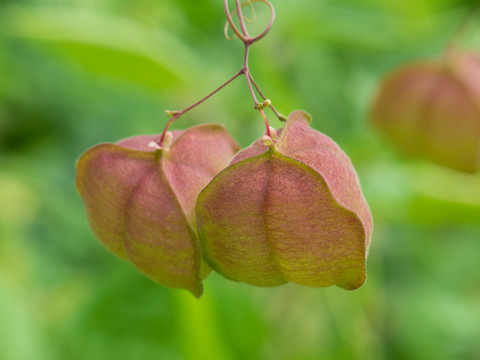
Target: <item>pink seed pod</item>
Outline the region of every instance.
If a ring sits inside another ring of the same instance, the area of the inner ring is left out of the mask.
[[[259,286],[274,286],[290,282],[315,287],[323,287],[335,284],[346,289],[354,289],[360,287],[366,279],[365,263],[371,236],[372,220],[368,206],[362,194],[356,173],[349,159],[333,140],[310,127],[310,116],[301,110],[291,113],[284,127],[271,139],[261,138],[235,156],[227,167],[218,174],[199,194],[196,207],[198,232],[203,249],[204,258],[213,269],[227,278]]]
[[[441,59],[410,64],[396,70],[387,76],[381,85],[371,111],[371,121],[381,134],[403,152],[415,156],[423,157],[443,166],[470,173],[478,171],[480,164],[480,58],[474,54],[451,52]]]
[[[222,126],[209,124],[196,126],[184,131],[174,131],[170,133],[170,143],[161,148],[155,145],[161,136],[136,136],[122,140],[115,144],[108,143],[100,144],[89,149],[78,159],[76,185],[84,203],[89,223],[98,240],[109,250],[120,258],[129,260],[141,272],[159,284],[177,288],[185,288],[199,298],[203,291],[202,280],[212,270],[202,264],[201,249],[196,231],[194,207],[198,193],[228,162],[239,149],[237,144]]]

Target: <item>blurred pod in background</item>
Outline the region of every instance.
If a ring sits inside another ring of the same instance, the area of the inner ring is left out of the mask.
[[[443,166],[471,173],[478,171],[480,164],[480,57],[474,54],[451,51],[439,59],[411,64],[395,70],[383,81],[371,111],[371,123],[390,141],[401,150],[412,155],[424,157]]]

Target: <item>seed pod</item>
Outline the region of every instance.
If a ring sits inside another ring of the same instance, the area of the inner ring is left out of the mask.
[[[197,226],[204,253],[204,258],[214,270],[230,279],[260,286],[274,286],[289,282],[316,287],[323,287],[335,284],[346,289],[355,289],[362,285],[366,279],[365,264],[372,226],[371,215],[360,188],[356,173],[349,159],[333,140],[309,127],[310,116],[301,111],[291,113],[285,125],[278,133],[278,139],[260,139],[236,155],[228,166],[215,177],[201,192],[197,200]]]
[[[452,52],[442,59],[411,64],[403,67],[388,75],[381,86],[371,112],[371,120],[374,126],[390,141],[401,150],[407,154],[426,158],[440,165],[470,173],[478,171],[480,164],[480,58],[471,54],[463,54]]]
[[[217,125],[199,125],[184,131],[174,131],[170,133],[171,143],[164,148],[153,148],[161,136],[137,136],[125,139],[115,144],[106,143],[95,146],[86,151],[77,162],[76,186],[84,202],[89,223],[98,240],[110,251],[121,258],[130,260],[141,272],[159,284],[188,290],[198,297],[202,294],[202,279],[210,272],[209,268],[202,265],[200,244],[195,230],[195,201],[199,192],[228,162],[239,148],[236,142],[229,136],[224,127]]]

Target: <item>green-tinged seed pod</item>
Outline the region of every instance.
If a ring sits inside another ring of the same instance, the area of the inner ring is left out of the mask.
[[[159,284],[177,288],[185,288],[199,298],[203,291],[202,280],[211,270],[202,262],[201,249],[196,231],[194,207],[198,193],[228,162],[239,148],[223,126],[208,124],[196,126],[184,131],[169,132],[169,143],[162,147],[155,146],[161,136],[136,136],[114,143],[100,144],[89,149],[78,159],[76,185],[84,203],[89,223],[98,240],[109,250],[120,258],[129,260],[141,272]]]
[[[235,156],[227,167],[218,174],[199,194],[196,207],[198,232],[203,249],[204,258],[213,269],[227,278],[260,286],[274,286],[290,282],[316,287],[323,287],[335,284],[346,289],[355,289],[362,285],[366,278],[365,264],[372,230],[372,218],[367,204],[362,194],[357,176],[350,160],[332,139],[310,127],[310,116],[301,110],[291,113],[284,127],[278,130],[278,138],[268,142],[261,138]]]

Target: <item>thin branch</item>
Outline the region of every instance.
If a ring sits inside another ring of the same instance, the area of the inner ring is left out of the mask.
[[[259,109],[259,107],[260,103],[259,103],[252,85],[250,74],[249,70],[247,69],[245,74],[249,90],[252,96],[254,103],[254,107],[255,109]]]
[[[224,0],[224,6],[227,19],[227,22],[224,30],[226,38],[230,40],[235,37],[229,37],[227,33],[228,26],[230,26],[234,32],[242,41],[242,42],[251,44],[263,38],[270,30],[274,22],[275,18],[275,11],[273,5],[267,0],[248,0],[238,6],[239,0],[235,0],[236,2],[236,7],[234,11],[230,13],[228,5],[228,0]],[[252,38],[248,34],[245,24],[244,20],[245,18],[242,13],[237,9],[241,9],[244,6],[249,5],[254,12],[252,3],[261,2],[266,4],[269,8],[271,13],[270,17],[269,22],[264,30],[258,35]],[[241,32],[233,22],[232,15],[237,14],[239,18],[241,28]]]
[[[263,100],[267,100],[266,96],[263,94],[259,87],[254,80],[250,72],[249,75],[251,81],[255,88],[262,98]],[[286,117],[282,114],[277,111],[273,105],[268,106],[270,107],[273,112],[277,117],[280,121],[284,122],[286,121]]]
[[[252,97],[254,101],[254,108],[257,109],[259,103],[252,86],[252,84],[250,80],[251,78],[248,63],[249,48],[250,46],[249,44],[245,44],[244,60],[243,67],[243,73],[245,74],[250,93],[251,93]]]
[[[224,0],[224,7],[227,20],[227,21],[234,32],[244,43],[248,40],[247,39],[238,29],[235,25],[232,18],[228,5],[228,0]]]
[[[265,0],[252,0],[253,2],[257,2],[257,1],[265,3],[269,7],[271,12],[271,16],[269,22],[267,26],[260,34],[253,38],[251,40],[252,43],[256,42],[266,36],[270,30],[273,25],[275,18],[275,10],[273,6],[269,1]]]
[[[199,105],[205,101],[218,92],[234,80],[241,75],[245,73],[243,69],[238,72],[232,77],[213,91],[203,98],[195,103],[184,109],[180,111],[171,111],[167,110],[166,113],[171,116],[164,129],[160,138],[159,143],[158,141],[159,146],[163,146],[164,139],[168,129],[174,121],[180,117],[185,113]]]
[[[480,11],[480,1],[477,1],[468,11],[460,23],[456,28],[445,46],[445,51],[447,52],[452,49],[455,42],[457,41],[461,34],[465,29],[476,13]]]
[[[242,33],[247,39],[250,38],[245,23],[243,15],[241,8],[243,5],[240,4],[240,0],[235,0],[237,15]]]
[[[263,110],[264,107],[269,106],[275,114],[281,121],[286,119],[271,106],[271,102],[263,95],[258,86],[254,81],[249,69],[248,60],[250,45],[264,37],[270,30],[273,24],[275,16],[275,12],[272,4],[267,0],[248,0],[242,4],[239,0],[235,0],[235,5],[236,9],[231,13],[228,4],[228,0],[224,0],[224,7],[227,20],[227,24],[225,28],[225,34],[228,40],[228,24],[236,36],[241,39],[245,46],[244,59],[242,68],[232,77],[212,92],[192,105],[180,111],[166,111],[167,115],[171,116],[162,133],[158,145],[162,147],[169,128],[173,122],[185,113],[199,105],[208,99],[241,75],[245,75],[248,87],[254,102],[254,108],[259,111],[265,123],[267,135],[271,137],[271,133],[267,118]],[[262,2],[268,5],[271,11],[270,21],[265,29],[257,36],[253,38],[249,36],[242,11],[242,6],[249,5],[253,9],[252,2]],[[241,31],[235,25],[231,15],[237,13]],[[254,89],[263,97],[263,103],[259,103]]]
[[[259,111],[261,115],[264,120],[265,125],[267,134],[270,138],[272,137],[270,127],[266,116],[263,110],[263,109],[260,108]]]

